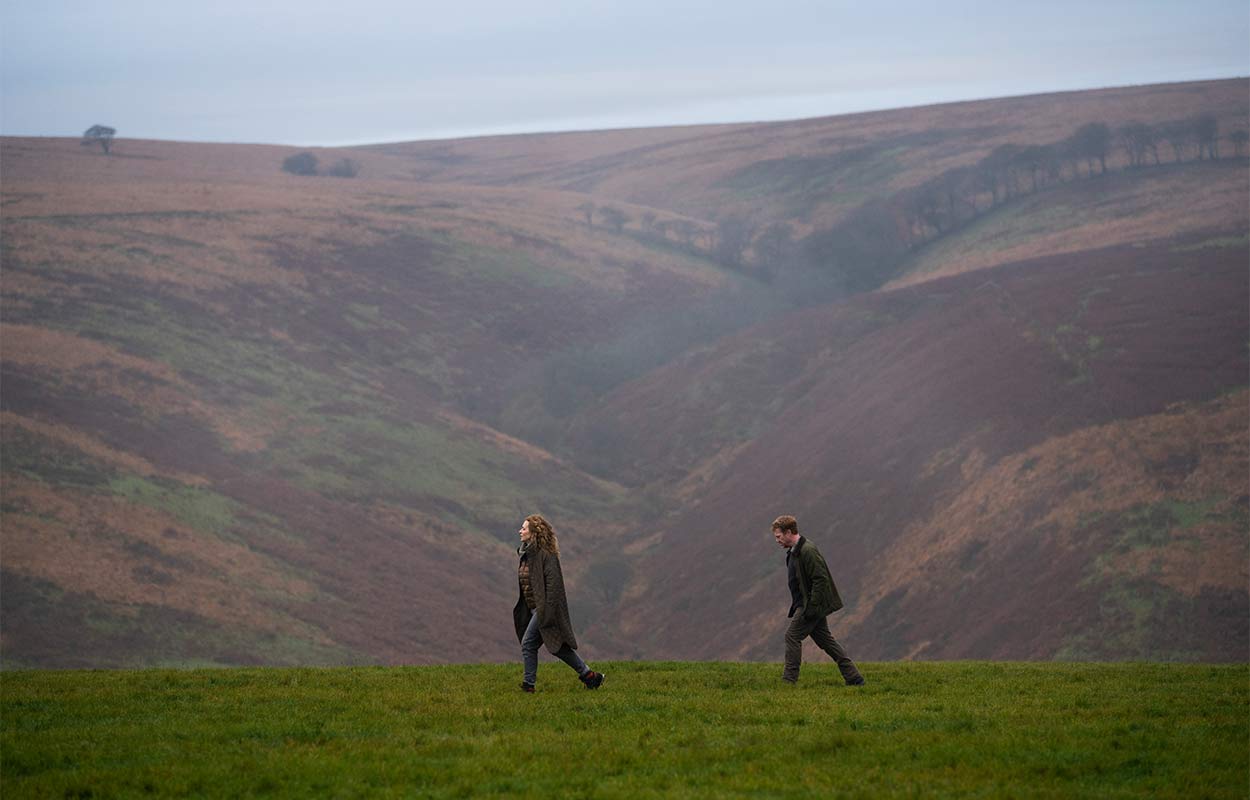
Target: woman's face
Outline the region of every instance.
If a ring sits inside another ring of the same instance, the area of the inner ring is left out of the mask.
[[[532,537],[532,533],[530,532],[528,519],[523,522],[519,532],[522,543],[528,543]]]

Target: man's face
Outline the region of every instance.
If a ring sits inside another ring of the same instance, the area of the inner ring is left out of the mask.
[[[796,543],[799,537],[797,533],[792,533],[775,527],[772,532],[779,546],[783,548],[790,548]]]

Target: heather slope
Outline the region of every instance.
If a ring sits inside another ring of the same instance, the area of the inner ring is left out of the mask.
[[[1250,173],[1243,166],[1210,161],[1145,167],[1063,185],[1021,199],[919,249],[904,262],[901,276],[887,283],[888,289],[1019,260],[1118,245],[1132,245],[1169,237],[1203,237],[1191,246],[1224,246],[1244,234],[1250,214]]]
[[[361,149],[408,163],[412,176],[428,181],[552,188],[580,192],[597,198],[673,211],[706,220],[737,213],[765,221],[792,220],[802,228],[827,226],[866,200],[886,197],[955,167],[971,164],[1000,144],[1040,144],[1059,141],[1087,122],[1104,122],[1114,128],[1136,119],[1154,123],[1214,112],[1226,130],[1244,126],[1249,106],[1244,79],[1036,95],[772,123],[498,137],[441,142],[398,143]]]
[[[512,651],[509,631],[490,620],[508,613],[508,555],[518,518],[540,507],[561,521],[576,553],[615,531],[613,519],[633,502],[623,490],[534,445],[473,420],[498,402],[500,387],[539,368],[554,353],[610,338],[638,313],[656,313],[741,279],[700,259],[652,248],[580,223],[567,197],[388,183],[264,175],[251,182],[232,163],[247,147],[155,147],[148,158],[106,159],[61,139],[6,142],[3,351],[5,664],[88,666],[154,663],[335,663],[496,658]],[[464,640],[445,648],[439,631],[462,629]],[[76,178],[66,177],[62,160],[82,167]],[[455,598],[478,597],[470,609]]]
[[[1012,264],[814,309],[739,335],[628,387],[602,411],[603,419],[633,425],[625,409],[648,409],[649,428],[621,451],[621,471],[631,480],[663,486],[686,474],[674,493],[683,504],[634,555],[634,578],[621,609],[629,639],[686,657],[766,657],[775,647],[777,609],[785,607],[785,587],[766,527],[774,515],[792,512],[828,555],[849,603],[840,623],[866,658],[983,656],[1045,659],[1059,656],[1241,658],[1247,645],[1245,574],[1247,517],[1246,398],[1248,257],[1245,244],[1204,248],[1178,242],[1150,247],[1115,248]],[[741,619],[740,635],[726,643],[716,621]],[[1163,631],[1202,631],[1169,641]],[[705,421],[694,435],[684,422],[693,417]],[[701,433],[709,429],[729,432],[719,440]]]
[[[1248,122],[1244,79],[1007,99],[786,123],[512,137],[315,151],[322,164],[356,159],[356,178],[294,176],[278,169],[295,148],[118,140],[111,157],[62,139],[3,139],[0,395],[3,666],[416,663],[513,658],[514,532],[522,515],[540,510],[558,523],[578,625],[591,652],[629,657],[771,658],[783,588],[763,527],[778,512],[797,513],[832,558],[850,605],[842,622],[866,657],[1241,658],[1245,648],[1245,460],[1246,308],[1246,160],[1181,148],[1177,159],[1128,170],[1115,149],[1106,172],[1068,160],[1054,180],[1020,175],[934,207],[932,188],[1008,145],[1055,144],[1089,121],[1166,123],[1209,113],[1225,134]],[[726,613],[743,622],[741,638],[714,637]],[[895,291],[866,292],[899,275]]]

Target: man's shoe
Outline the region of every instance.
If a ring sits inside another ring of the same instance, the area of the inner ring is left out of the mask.
[[[605,678],[603,674],[592,670],[579,678],[587,689],[596,689],[601,686]]]
[[[785,677],[783,677],[782,680],[785,683],[791,685],[797,685],[797,678],[793,679]]]
[[[861,676],[860,676],[852,680],[849,680],[845,683],[849,686],[863,686],[865,683],[865,679]]]
[[[535,685],[523,682],[520,684],[520,688],[523,692],[530,693],[535,693]]]

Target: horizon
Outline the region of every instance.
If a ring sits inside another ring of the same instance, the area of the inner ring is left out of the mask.
[[[427,138],[321,144],[304,144],[276,141],[232,140],[145,137],[118,135],[117,140],[148,141],[188,144],[204,144],[322,149],[361,148],[443,141],[463,141],[520,136],[590,135],[616,132],[676,128],[706,128],[795,123],[868,114],[913,110],[953,105],[1023,99],[1040,96],[1078,94],[1088,92],[1127,90],[1152,87],[1173,86],[1230,81],[1250,81],[1249,74],[1188,80],[1165,81],[1051,90],[982,97],[956,98],[931,102],[859,109],[812,116],[760,119],[726,120],[712,122],[625,125],[597,128],[561,128],[474,133],[459,135],[434,136]],[[13,134],[0,131],[0,138],[56,138],[79,139],[82,134]]]
[[[368,0],[355,8],[347,26],[336,4],[275,2],[256,8],[238,0],[225,0],[211,8],[180,7],[153,14],[146,0],[120,0],[102,8],[64,0],[53,3],[9,3],[0,12],[0,133],[7,136],[74,136],[92,124],[112,125],[123,138],[329,147],[511,135],[787,121],[947,103],[1103,88],[1226,79],[1250,74],[1250,8],[1230,0],[1205,0],[1179,8],[1162,0],[1116,0],[1093,7],[1071,1],[1000,8],[969,2],[939,9],[911,0],[891,15],[852,5],[791,0],[763,15],[752,6],[691,0],[675,6],[650,0],[555,3],[520,8],[500,0],[467,0],[453,8]]]

